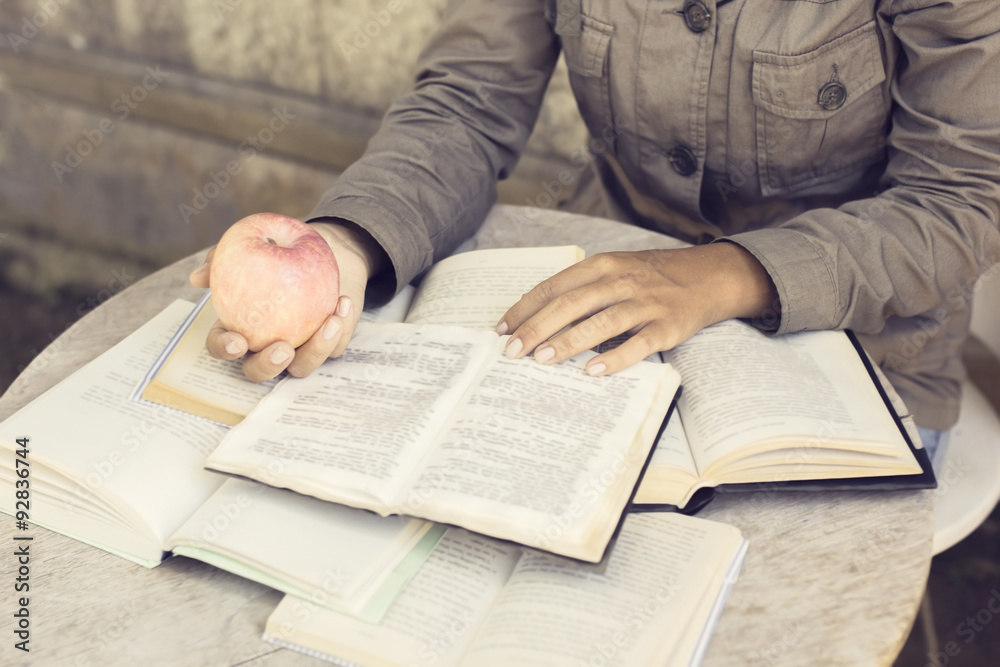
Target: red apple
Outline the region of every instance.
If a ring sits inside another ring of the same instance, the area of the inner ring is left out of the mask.
[[[244,335],[251,351],[258,351],[275,341],[284,340],[297,347],[306,341],[336,309],[339,293],[339,269],[332,250],[316,230],[297,219],[275,213],[258,213],[239,220],[226,231],[218,243],[211,261],[210,282],[213,303],[221,323],[228,329]]]

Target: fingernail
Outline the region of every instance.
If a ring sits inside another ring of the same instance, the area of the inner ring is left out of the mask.
[[[232,355],[240,354],[243,350],[242,346],[239,341],[235,340],[231,340],[225,344],[225,348],[226,352]]]
[[[602,362],[599,362],[588,365],[586,368],[586,373],[591,376],[596,376],[600,375],[604,373],[606,369],[606,365]]]
[[[209,263],[205,262],[190,272],[189,276],[194,277],[208,270],[209,266]]]
[[[509,358],[517,358],[523,347],[523,342],[518,338],[513,338],[509,340],[505,350],[505,355]]]
[[[280,365],[287,361],[291,355],[288,350],[282,347],[278,347],[273,350],[269,357],[272,364],[276,365]]]
[[[508,331],[508,324],[504,321],[500,321],[496,327],[495,331],[499,335],[505,335]]]
[[[324,340],[331,340],[340,332],[341,328],[340,323],[333,319],[328,319],[322,331],[322,336]]]
[[[551,360],[555,355],[555,350],[550,345],[539,350],[536,350],[533,356],[536,362],[545,363]]]

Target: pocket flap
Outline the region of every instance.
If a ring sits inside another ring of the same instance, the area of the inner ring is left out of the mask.
[[[582,28],[579,36],[568,37],[564,36],[562,40],[567,66],[570,71],[583,77],[600,77],[604,75],[608,46],[615,27],[583,15],[582,20]]]
[[[754,103],[770,112],[787,118],[804,119],[819,119],[828,118],[845,109],[861,98],[864,93],[886,80],[875,22],[872,21],[807,53],[798,55],[784,55],[754,50],[752,81]],[[824,108],[820,103],[820,91],[827,84],[836,81],[843,85],[845,96],[841,105],[836,108]]]

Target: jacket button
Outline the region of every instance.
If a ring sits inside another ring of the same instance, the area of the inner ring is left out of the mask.
[[[671,149],[667,152],[667,156],[673,169],[679,174],[683,176],[689,176],[693,174],[697,171],[697,161],[693,153],[686,147],[682,146],[678,146]]]
[[[707,6],[700,0],[687,0],[683,7],[682,11],[686,25],[692,32],[699,33],[704,31],[709,27],[711,19],[711,14]]]
[[[845,103],[847,96],[846,88],[840,81],[833,81],[825,84],[820,88],[818,95],[818,103],[823,109],[832,111],[838,109]]]

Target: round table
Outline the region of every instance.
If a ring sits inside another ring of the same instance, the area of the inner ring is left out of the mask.
[[[750,543],[742,573],[734,586],[703,662],[708,667],[743,665],[891,665],[907,637],[924,590],[932,554],[933,515],[930,492],[760,492],[719,496],[698,515],[738,526]],[[282,594],[197,561],[175,556],[152,570],[38,527],[33,544],[31,592],[32,653],[22,655],[13,648],[11,616],[4,623],[3,664],[48,665],[319,665],[318,660],[264,643],[260,638],[265,621]],[[120,340],[178,297],[197,300],[201,292],[188,284],[187,275],[204,257],[200,251],[134,284],[83,317],[50,344],[0,398],[0,421]],[[619,223],[535,208],[497,206],[473,241],[476,247],[579,244],[589,252],[678,246],[672,238]],[[16,577],[16,558],[0,557],[1,581],[11,583]],[[13,520],[0,519],[0,539],[10,546],[15,532]]]

